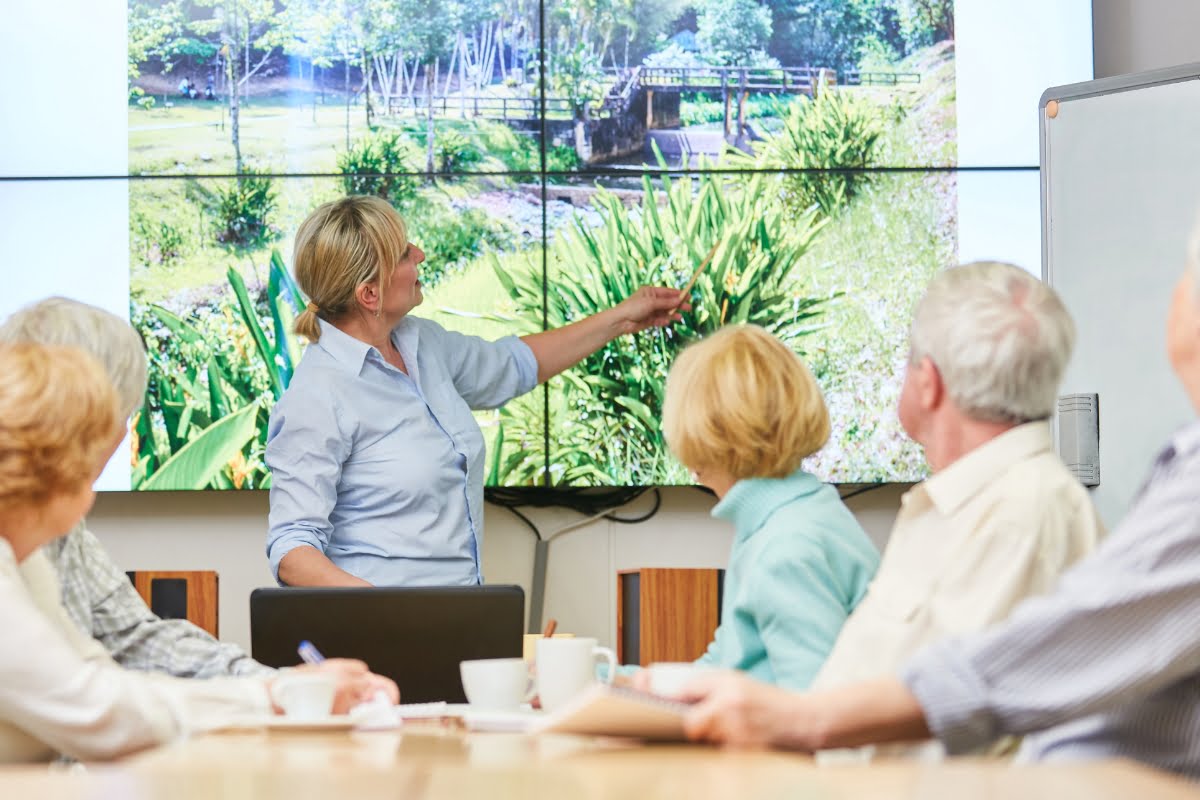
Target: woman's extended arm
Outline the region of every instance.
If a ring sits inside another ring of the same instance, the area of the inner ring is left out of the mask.
[[[662,287],[643,287],[627,299],[616,306],[560,328],[522,337],[522,341],[532,350],[538,363],[538,383],[543,382],[569,368],[621,335],[638,332],[649,327],[664,327],[681,318],[677,310],[689,308],[681,291]]]

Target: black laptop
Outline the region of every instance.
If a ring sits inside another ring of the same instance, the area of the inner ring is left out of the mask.
[[[374,672],[390,677],[399,685],[402,703],[442,701],[465,703],[458,665],[463,660],[522,656],[524,595],[520,586],[489,585],[468,587],[375,588],[266,588],[253,590],[250,600],[252,657],[274,668],[298,664],[297,646],[308,639],[326,657],[356,658],[365,661]]]

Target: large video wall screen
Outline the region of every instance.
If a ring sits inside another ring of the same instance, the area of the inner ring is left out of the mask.
[[[832,441],[807,467],[836,482],[910,481],[927,469],[895,419],[909,312],[930,276],[963,258],[1006,258],[1038,270],[1036,101],[1044,86],[1091,78],[1090,3],[1060,2],[1048,20],[1035,0],[1003,4],[974,0],[628,0],[483,3],[442,0],[143,0],[102,4],[78,2],[75,15],[22,2],[2,34],[0,86],[20,114],[0,122],[8,146],[0,156],[1,227],[16,285],[0,303],[0,316],[42,295],[66,294],[127,314],[149,345],[151,382],[128,439],[100,480],[103,490],[260,489],[270,485],[263,459],[267,418],[304,348],[289,329],[303,302],[290,277],[291,245],[298,224],[317,204],[347,193],[378,193],[397,207],[425,252],[425,303],[415,312],[454,329],[491,338],[533,332],[599,311],[641,282],[681,286],[718,241],[726,256],[703,271],[692,296],[695,308],[676,329],[623,339],[526,397],[478,417],[489,444],[489,484],[660,485],[692,481],[666,450],[658,423],[666,370],[681,347],[725,324],[753,319],[803,355],[825,390],[834,423]],[[36,56],[29,42],[51,34],[63,47],[36,87],[9,63]]]

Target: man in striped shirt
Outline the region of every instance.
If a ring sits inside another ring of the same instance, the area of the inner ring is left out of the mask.
[[[1124,520],[1093,554],[1065,573],[1052,593],[1024,601],[1005,622],[980,633],[943,640],[920,651],[894,678],[877,679],[810,695],[791,693],[724,673],[702,675],[684,690],[685,699],[697,701],[685,722],[690,737],[740,745],[765,745],[810,750],[937,737],[950,753],[967,752],[1005,735],[1025,735],[1020,756],[1026,760],[1131,758],[1200,780],[1200,420],[1177,432],[1157,457],[1147,481]],[[1168,325],[1168,352],[1173,368],[1200,413],[1200,234],[1192,243],[1188,268],[1175,289]]]

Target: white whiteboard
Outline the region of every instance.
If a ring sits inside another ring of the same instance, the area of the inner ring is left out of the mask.
[[[1172,432],[1196,416],[1169,366],[1165,351],[1165,325],[1171,290],[1183,269],[1186,246],[1200,204],[1200,64],[1048,89],[1041,99],[1042,262],[1045,278],[1061,295],[1077,323],[1078,340],[1061,392],[1094,392],[1099,394],[1100,484],[1091,495],[1110,530],[1127,509],[1154,456]],[[1058,101],[1057,117],[1049,119],[1045,108],[1050,100]]]

